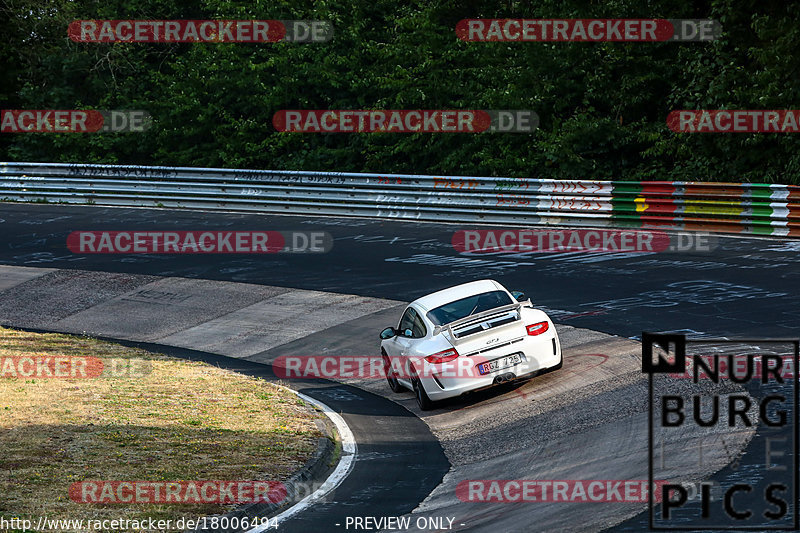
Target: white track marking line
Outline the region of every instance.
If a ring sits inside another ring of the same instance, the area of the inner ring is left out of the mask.
[[[341,484],[353,468],[357,453],[357,445],[352,432],[342,416],[325,404],[319,401],[287,387],[276,385],[290,391],[305,401],[321,409],[324,413],[335,425],[342,443],[342,454],[339,462],[335,470],[321,486],[313,493],[280,514],[272,518],[267,522],[245,532],[246,533],[259,533],[264,531],[275,524],[287,519],[302,511],[317,501],[322,499],[331,491]]]

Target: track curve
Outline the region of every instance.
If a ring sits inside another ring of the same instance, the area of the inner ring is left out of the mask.
[[[0,243],[0,263],[53,268],[71,268],[128,273],[145,276],[170,276],[222,280],[337,292],[407,301],[432,290],[478,277],[493,277],[510,288],[526,290],[536,304],[548,310],[555,321],[629,337],[638,336],[642,330],[681,330],[696,334],[733,335],[796,335],[796,321],[789,311],[800,302],[795,252],[800,248],[794,241],[720,237],[720,248],[712,254],[508,254],[476,258],[457,254],[449,243],[453,232],[460,228],[448,225],[223,214],[158,210],[2,205],[0,211],[4,231]],[[334,235],[334,250],[326,256],[284,256],[249,258],[212,255],[201,262],[190,256],[74,256],[65,247],[66,234],[73,230],[170,229],[323,229]],[[571,380],[568,372],[543,377],[503,393],[480,398],[479,402],[450,404],[447,417],[440,412],[423,417],[443,441],[454,468],[449,475],[457,481],[481,474],[473,465],[491,459],[484,448],[477,456],[481,461],[463,461],[465,440],[457,434],[448,440],[448,431],[472,425],[500,409],[507,416],[495,425],[495,431],[524,424],[525,418],[512,418],[519,406],[544,405],[536,425],[552,415],[553,419],[541,426],[554,428],[563,425],[569,404],[555,403],[547,410],[548,388],[581,398],[573,389],[558,391],[558,383]],[[579,435],[594,442],[623,442],[633,449],[640,445],[642,416],[624,399],[640,397],[641,375],[636,376],[637,349],[633,343],[615,353],[613,363],[629,365],[605,377],[606,388],[593,395],[595,409],[608,409],[609,405],[630,406],[623,419],[612,409],[606,421],[615,419],[621,440],[604,433],[606,427],[585,421],[576,432],[553,435],[566,445]],[[462,529],[488,531],[502,523],[507,531],[526,531],[517,514],[501,508],[472,511]],[[446,482],[423,503],[417,514],[444,512],[455,503],[452,488]],[[248,357],[251,361],[268,362],[284,350],[321,346],[312,335]],[[608,368],[609,354],[595,354],[583,347],[583,376],[597,374]],[[391,309],[369,315],[376,326],[391,316]],[[552,509],[553,527],[566,527],[559,509]],[[616,466],[619,478],[627,474],[619,466],[632,460],[623,454]],[[534,447],[513,459],[519,463],[533,452],[544,453]],[[414,411],[411,399],[392,398]],[[564,474],[576,465],[554,466]],[[353,349],[351,344],[340,342],[339,350]],[[496,433],[484,432],[488,443]],[[596,450],[607,457],[613,450]],[[595,527],[619,522],[611,519]],[[530,475],[548,475],[529,469]],[[373,384],[359,383],[370,391]],[[470,439],[480,431],[473,427]]]

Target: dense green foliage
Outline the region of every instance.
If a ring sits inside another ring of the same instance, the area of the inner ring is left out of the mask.
[[[155,119],[154,128],[142,134],[0,134],[0,160],[124,163],[274,169],[364,171],[554,178],[705,180],[799,183],[800,171],[799,134],[695,134],[670,132],[665,121],[672,109],[800,109],[800,65],[798,59],[800,4],[784,0],[591,0],[484,1],[480,0],[297,0],[251,1],[205,0],[193,9],[173,0],[3,0],[0,52],[3,68],[0,102],[2,109],[146,109]],[[724,37],[711,43],[470,43],[457,40],[454,29],[460,18],[713,18],[723,23]],[[535,109],[542,122],[534,134],[324,134],[275,132],[270,119],[278,109]],[[336,32],[332,42],[312,44],[86,44],[69,41],[66,28],[71,20],[84,19],[320,19],[332,21]]]

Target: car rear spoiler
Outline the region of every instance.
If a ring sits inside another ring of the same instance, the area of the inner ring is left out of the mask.
[[[455,328],[465,324],[482,322],[487,317],[494,315],[499,315],[514,310],[519,310],[523,305],[533,307],[530,299],[525,302],[517,302],[492,309],[468,316],[450,323],[434,327],[434,335],[446,330],[449,334],[451,342],[458,341],[452,330]]]

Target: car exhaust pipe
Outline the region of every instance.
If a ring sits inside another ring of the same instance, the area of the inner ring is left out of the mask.
[[[515,379],[516,375],[510,372],[505,374],[499,375],[494,379],[494,384],[499,384],[511,381]]]

